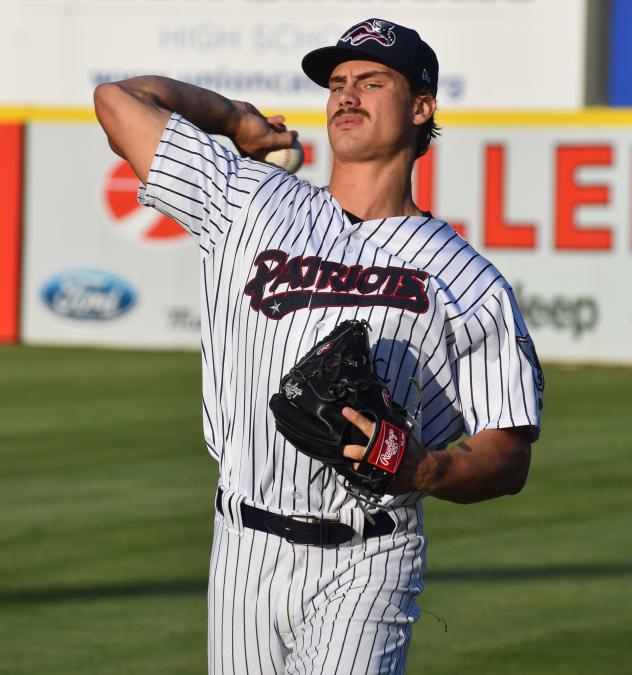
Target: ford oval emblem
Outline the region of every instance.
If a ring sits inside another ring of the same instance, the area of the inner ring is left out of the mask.
[[[73,319],[102,321],[118,317],[131,309],[136,299],[136,293],[128,283],[105,271],[84,269],[66,271],[54,277],[43,286],[42,298],[51,310],[57,314]]]

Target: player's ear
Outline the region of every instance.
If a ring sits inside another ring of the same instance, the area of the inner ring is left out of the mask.
[[[421,93],[413,96],[412,107],[413,123],[418,126],[423,124],[432,117],[436,109],[436,99],[429,93]]]

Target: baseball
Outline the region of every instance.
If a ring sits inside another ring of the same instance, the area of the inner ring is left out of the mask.
[[[272,151],[267,154],[264,159],[265,162],[281,168],[290,173],[294,173],[302,166],[304,159],[304,151],[300,142],[296,138],[291,147]]]

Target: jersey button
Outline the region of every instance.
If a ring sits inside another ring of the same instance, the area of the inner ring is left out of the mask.
[[[348,246],[345,248],[345,252],[350,255],[354,252],[354,248],[352,246]]]
[[[356,239],[360,239],[362,236],[360,232],[359,231],[355,231],[352,235],[352,238],[358,240]]]
[[[293,494],[294,499],[301,499],[302,497],[302,493],[298,491],[294,491]]]

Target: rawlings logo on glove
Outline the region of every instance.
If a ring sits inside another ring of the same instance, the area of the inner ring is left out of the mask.
[[[372,464],[382,466],[390,473],[395,474],[403,458],[407,440],[407,436],[406,432],[383,420],[381,425],[380,430],[368,460]]]

